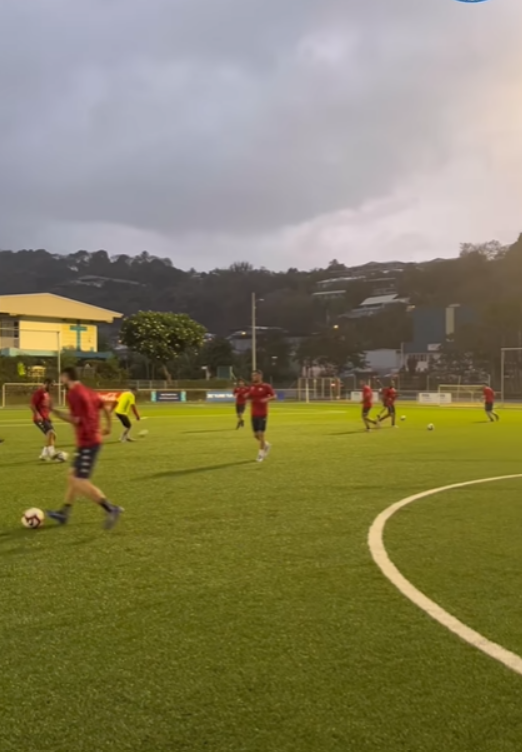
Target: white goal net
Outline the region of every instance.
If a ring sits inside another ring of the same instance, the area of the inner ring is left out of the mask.
[[[2,387],[2,391],[1,404],[2,408],[11,407],[29,407],[32,395],[34,391],[42,386],[42,383],[5,383]],[[51,392],[51,398],[57,405],[61,404],[61,389],[56,385]]]
[[[440,405],[458,405],[462,406],[469,405],[474,406],[480,404],[484,401],[484,397],[483,392],[484,388],[483,384],[477,385],[469,384],[461,385],[454,384],[452,385],[439,385],[439,394],[447,394],[451,396],[451,400],[448,403],[441,399]]]

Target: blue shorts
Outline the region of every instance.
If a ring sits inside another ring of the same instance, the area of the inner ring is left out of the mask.
[[[77,450],[73,460],[73,471],[74,477],[81,479],[88,479],[92,476],[101,446],[100,444],[89,447],[79,447]]]
[[[55,433],[54,432],[54,427],[52,421],[48,419],[44,420],[40,420],[35,422],[36,427],[45,435],[51,432]]]
[[[251,421],[252,423],[252,428],[254,433],[265,433],[267,424],[267,417],[252,417]]]

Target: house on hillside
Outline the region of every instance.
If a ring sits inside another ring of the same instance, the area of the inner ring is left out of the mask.
[[[415,363],[417,372],[427,371],[431,360],[437,359],[439,348],[458,331],[459,327],[472,323],[475,319],[475,314],[473,310],[459,304],[453,304],[446,307],[411,307],[410,314],[413,319],[413,341],[403,344],[401,356],[401,368],[409,368],[411,363]]]
[[[108,353],[98,352],[98,325],[103,324],[111,324],[117,319],[121,318],[122,314],[52,294],[44,293],[0,296],[0,355],[9,356],[52,357],[59,351],[67,349],[73,353],[77,358],[104,359],[108,357]]]
[[[396,293],[391,294],[380,295],[367,298],[356,308],[342,316],[345,318],[354,319],[368,317],[382,312],[389,308],[399,304],[408,305],[408,299],[399,297]]]

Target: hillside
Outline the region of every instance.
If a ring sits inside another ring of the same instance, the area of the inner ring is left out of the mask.
[[[81,251],[65,256],[55,255],[43,250],[0,251],[0,294],[51,292],[130,314],[141,309],[172,310],[187,313],[205,325],[209,331],[222,336],[249,325],[251,292],[255,292],[262,301],[259,305],[258,325],[280,327],[294,335],[307,335],[358,306],[366,297],[386,291],[395,292],[415,305],[444,305],[457,302],[470,305],[482,315],[493,316],[507,338],[522,330],[522,235],[511,247],[503,247],[495,242],[477,246],[463,245],[458,258],[420,263],[373,263],[351,268],[333,261],[325,268],[305,272],[294,269],[276,273],[241,263],[208,272],[186,271],[175,268],[169,260],[156,258],[146,253],[134,258],[122,255],[112,258],[103,250],[92,253]],[[405,306],[391,314],[379,315],[355,324],[368,347],[397,347],[409,336]],[[313,294],[333,286],[338,293],[334,300]]]

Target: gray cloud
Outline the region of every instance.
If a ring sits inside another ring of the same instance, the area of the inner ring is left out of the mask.
[[[216,250],[222,248],[222,237],[265,236],[388,196],[409,181],[439,169],[452,160],[464,129],[472,129],[491,92],[520,61],[517,33],[522,23],[522,5],[515,0],[496,0],[475,6],[442,0],[248,0],[100,0],[2,0],[0,14],[0,226],[21,227],[112,225],[178,238],[188,235],[216,238]]]

